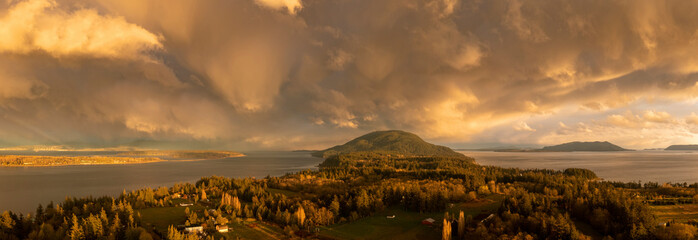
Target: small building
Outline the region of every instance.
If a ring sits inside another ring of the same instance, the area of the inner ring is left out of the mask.
[[[435,221],[435,220],[431,218],[426,218],[428,219],[424,219],[422,222],[423,225],[433,225]]]
[[[490,214],[489,216],[479,222],[484,223],[488,221],[493,218],[494,218],[495,215],[494,214]]]
[[[190,226],[192,227],[187,227],[185,228],[185,232],[190,233],[199,233],[203,232],[203,227],[201,226]]]
[[[180,203],[179,205],[183,207],[192,206],[194,205],[191,203]]]
[[[391,219],[395,218],[397,216],[393,215],[388,215],[390,216],[386,216],[386,218]]]
[[[223,233],[227,232],[229,231],[229,227],[226,225],[217,225],[216,228],[217,231]]]

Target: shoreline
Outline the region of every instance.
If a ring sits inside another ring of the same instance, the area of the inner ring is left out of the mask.
[[[119,162],[97,163],[89,163],[61,164],[49,165],[45,164],[41,164],[13,165],[0,165],[0,168],[14,168],[37,167],[52,167],[75,166],[85,166],[108,165],[129,165],[146,164],[164,162],[191,162],[198,161],[215,160],[219,160],[228,158],[232,158],[243,157],[247,155],[241,153],[235,156],[230,156],[222,158],[214,158],[206,159],[208,158],[192,159],[185,159],[179,160],[167,159],[163,159],[159,157],[143,157],[143,159],[150,159],[149,161],[135,162]],[[103,156],[97,155],[95,156],[86,156],[89,157],[105,157]],[[52,156],[34,156],[36,157],[50,157]],[[35,155],[25,155],[28,156],[33,156]],[[18,156],[17,154],[12,156]],[[130,157],[133,158],[138,158],[136,157]]]
[[[10,168],[31,167],[52,167],[73,166],[84,166],[105,165],[126,165],[145,164],[163,162],[168,161],[166,160],[161,159],[152,161],[136,162],[124,162],[102,163],[97,163],[75,164],[62,164],[48,165],[44,164],[36,165],[31,164],[25,165],[0,165],[0,168],[6,168],[4,167]]]
[[[220,158],[214,158],[208,159],[204,158],[200,159],[191,159],[173,160],[165,160],[163,161],[178,162],[191,162],[198,161],[215,160],[219,160],[229,158],[233,158],[244,157],[247,155],[243,154],[242,154],[235,156],[231,156]]]

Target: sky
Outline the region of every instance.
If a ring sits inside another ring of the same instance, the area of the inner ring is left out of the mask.
[[[373,130],[400,129],[416,133],[428,141],[458,148],[493,146],[541,146],[573,141],[608,141],[629,149],[662,148],[672,144],[698,144],[698,14],[697,1],[621,1],[607,0],[571,1],[471,0],[211,0],[185,1],[157,0],[0,0],[0,146],[51,145],[82,147],[136,146],[140,147],[248,150],[281,149],[319,149],[336,145]]]

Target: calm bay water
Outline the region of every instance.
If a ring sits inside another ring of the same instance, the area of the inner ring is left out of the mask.
[[[475,158],[476,162],[482,165],[488,165],[504,167],[514,167],[524,169],[544,168],[548,169],[563,170],[567,168],[584,168],[592,170],[600,177],[610,181],[635,182],[639,181],[646,182],[650,181],[662,183],[667,182],[693,183],[698,182],[698,151],[664,151],[651,151],[605,152],[494,152],[466,151],[460,152],[466,155]]]
[[[316,169],[323,159],[313,157],[307,152],[252,152],[243,157],[214,160],[192,161],[173,161],[144,164],[117,165],[69,166],[45,167],[12,167],[0,168],[0,212],[7,210],[24,213],[34,211],[39,204],[45,205],[51,201],[60,202],[64,200],[66,196],[116,196],[123,191],[148,187],[170,186],[180,182],[187,182],[194,183],[202,177],[215,175],[229,177],[251,177],[262,178],[268,176],[280,176],[290,172],[295,172],[307,169]]]
[[[205,176],[215,175],[229,177],[251,177],[262,178],[268,175],[275,176],[307,169],[315,169],[323,159],[312,157],[306,152],[253,152],[244,157],[214,160],[194,161],[172,161],[147,164],[78,166],[0,168],[0,211],[11,210],[15,212],[30,213],[40,204],[46,204],[51,201],[60,202],[67,196],[116,196],[123,191],[148,187],[171,186],[179,182],[194,182]],[[698,152],[674,151],[595,152],[492,152],[464,151],[465,155],[475,158],[479,164],[505,167],[532,168],[543,168],[561,170],[572,167],[590,169],[606,180],[621,181],[690,182],[698,182]],[[67,153],[57,153],[54,155],[63,155]]]

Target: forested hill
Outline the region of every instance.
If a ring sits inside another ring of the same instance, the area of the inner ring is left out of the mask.
[[[412,133],[398,130],[390,130],[388,131],[380,131],[372,132],[352,140],[342,145],[337,146],[321,151],[313,153],[313,156],[327,158],[334,155],[358,152],[375,152],[401,154],[407,156],[427,156],[450,157],[464,157],[464,155],[456,152],[449,148],[444,146],[435,145],[424,141],[418,136]]]
[[[698,150],[698,145],[672,145],[668,147],[664,150]]]
[[[571,142],[553,146],[548,146],[541,149],[540,151],[562,152],[579,151],[630,151],[606,141],[603,142],[597,141],[594,142]]]

